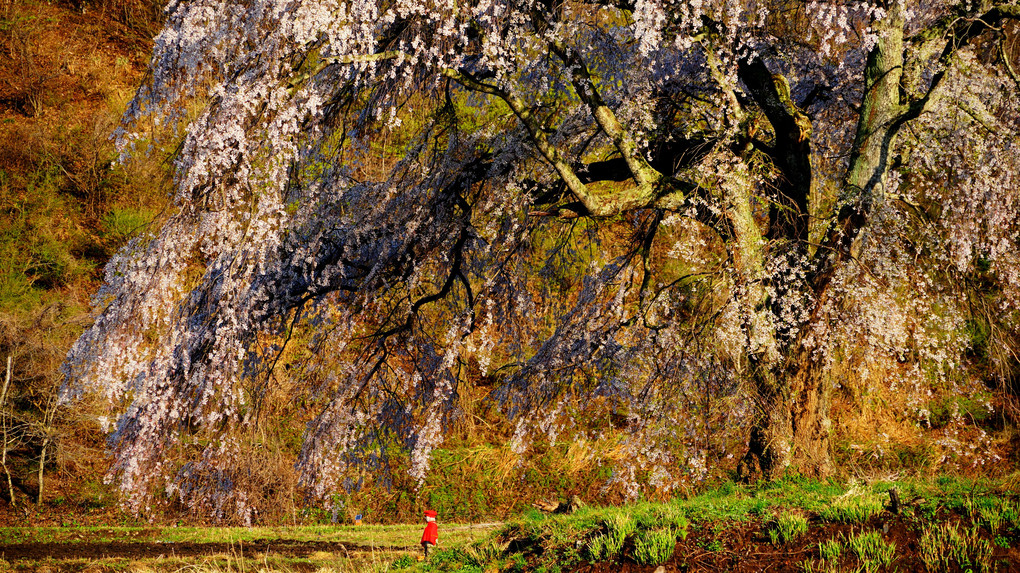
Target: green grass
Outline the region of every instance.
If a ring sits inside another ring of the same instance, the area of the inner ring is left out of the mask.
[[[229,543],[230,550],[200,557],[181,558],[170,555],[154,559],[107,558],[36,562],[0,563],[0,571],[30,572],[59,562],[58,571],[131,571],[161,573],[233,573],[248,572],[285,573],[311,571],[319,573],[397,570],[394,563],[417,567],[418,543],[423,525],[415,524],[396,525],[265,527],[179,527],[157,528],[148,527],[0,528],[0,545],[25,542],[96,543],[116,541],[146,543]],[[495,542],[489,535],[495,528],[453,524],[440,524],[441,549],[431,554],[427,570],[449,570],[466,571],[497,558],[506,547]],[[314,541],[337,543],[337,549],[313,553],[305,557],[292,557],[271,553],[259,553],[246,543],[268,538],[283,541],[307,542]],[[369,550],[349,551],[341,545],[358,546]]]
[[[993,495],[994,482],[975,482],[955,478],[935,481],[908,480],[867,485],[789,479],[757,486],[725,484],[697,496],[660,503],[639,502],[620,508],[587,507],[571,515],[550,515],[531,513],[509,523],[496,533],[497,538],[524,549],[517,553],[504,553],[494,561],[513,569],[511,559],[525,559],[529,569],[552,566],[557,563],[630,561],[649,565],[663,562],[665,553],[673,549],[676,539],[684,539],[691,528],[709,527],[718,534],[713,541],[723,539],[728,525],[758,520],[775,545],[795,542],[809,531],[807,515],[818,515],[823,522],[862,525],[885,511],[884,504],[891,487],[896,486],[904,499],[923,498],[935,508],[962,506],[968,497],[995,500],[1002,509],[1004,527],[1011,506]],[[805,571],[839,571],[844,570],[875,571],[894,566],[896,546],[885,540],[881,533],[866,526],[852,536],[820,541],[817,559],[804,562]],[[919,511],[903,517],[921,525],[939,517],[937,511],[926,517]],[[676,534],[671,543],[664,541],[671,530]]]
[[[622,511],[608,514],[603,520],[605,531],[594,535],[589,540],[586,546],[589,560],[593,562],[615,560],[620,556],[626,539],[633,534],[636,529],[637,525],[631,517]]]
[[[965,528],[962,532],[957,526],[950,523],[944,523],[924,527],[920,542],[920,555],[929,571],[936,573],[954,571],[956,566],[963,570],[986,572],[992,570],[992,545],[988,540],[980,538],[977,527]]]
[[[890,567],[895,556],[895,544],[885,541],[880,532],[875,530],[870,530],[850,536],[846,541],[845,545],[849,552],[855,554],[860,562],[863,571],[870,573],[881,569]]]
[[[880,513],[883,509],[883,501],[879,495],[866,491],[859,491],[852,488],[846,494],[835,499],[829,505],[820,512],[820,516],[824,521],[851,524],[863,523]]]
[[[114,207],[102,218],[102,230],[108,239],[118,244],[124,242],[147,227],[154,218],[156,213],[152,209],[125,207]]]
[[[830,539],[824,541],[819,544],[819,554],[822,560],[833,563],[838,562],[843,552],[843,543],[837,539]]]
[[[586,563],[635,563],[651,566],[678,560],[673,554],[678,540],[686,539],[690,530],[697,529],[702,550],[735,549],[727,544],[727,528],[757,523],[776,545],[797,543],[813,528],[847,529],[823,523],[809,526],[809,516],[830,515],[829,523],[855,523],[850,533],[818,541],[817,552],[802,564],[804,571],[894,571],[897,547],[886,540],[876,523],[862,523],[883,511],[881,499],[892,483],[843,486],[833,482],[785,481],[758,487],[728,484],[694,497],[658,503],[641,502],[619,507],[586,506],[573,514],[552,515],[531,511],[502,525],[488,528],[440,524],[441,545],[425,563],[416,560],[422,524],[384,526],[366,525],[236,528],[149,527],[103,528],[0,528],[0,545],[34,540],[67,542],[123,540],[208,543],[228,543],[244,553],[246,571],[360,571],[385,570],[418,572],[475,571],[553,571],[584,567]],[[1012,527],[1017,506],[992,494],[994,488],[971,483],[911,481],[894,484],[911,501],[922,492],[929,497],[910,506],[918,508],[900,516],[917,535],[925,562],[930,571],[991,571],[993,548],[992,540],[981,529],[941,523],[948,515],[940,509],[929,514],[919,509],[924,503],[934,508],[960,508],[959,516],[974,515],[982,527],[991,522],[999,523],[998,544],[1017,535]],[[248,543],[265,538],[299,541],[323,541],[370,549],[345,555],[326,553],[303,560],[248,554]],[[218,555],[185,564],[196,573],[222,573],[237,571],[237,555]],[[157,573],[185,571],[178,561],[176,569],[148,567]],[[125,563],[112,561],[110,570],[130,570]]]
[[[1005,526],[1016,530],[1020,530],[1020,504],[1012,503],[1006,503],[1001,506],[1001,517]]]
[[[618,557],[619,551],[623,548],[621,543],[618,547],[609,535],[605,534],[598,534],[588,540],[586,546],[588,558],[591,562],[609,561],[614,560]]]
[[[674,554],[677,538],[677,532],[669,527],[647,530],[635,539],[634,558],[638,563],[648,565],[660,565],[666,563]]]
[[[22,562],[10,563],[0,559],[0,571],[12,573],[34,573],[38,571],[76,571],[111,573],[115,572],[136,573],[356,573],[397,570],[392,564],[401,560],[414,563],[414,558],[409,554],[398,554],[394,552],[378,552],[373,555],[351,555],[324,553],[299,558],[295,557],[289,558],[276,555],[252,555],[242,554],[210,556],[197,559],[166,556],[156,559],[135,559],[115,558],[81,559],[30,564]]]
[[[783,514],[774,521],[770,526],[768,530],[770,539],[773,545],[785,544],[798,538],[807,533],[808,529],[808,525],[807,518],[798,514]]]

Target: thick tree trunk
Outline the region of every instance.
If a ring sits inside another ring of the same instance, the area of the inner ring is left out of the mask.
[[[756,376],[755,417],[751,428],[747,452],[738,467],[738,475],[741,480],[747,482],[778,479],[784,475],[791,462],[794,433],[792,419],[790,387],[782,379],[776,380],[770,372],[760,376]]]
[[[791,405],[793,433],[792,438],[792,455],[791,466],[802,475],[815,478],[825,478],[833,473],[830,438],[831,422],[829,417],[831,394],[831,385],[827,378],[815,364],[809,362],[809,367],[802,370],[793,378],[793,401]]]
[[[830,423],[829,415],[831,387],[817,364],[812,361],[809,352],[799,352],[796,363],[785,373],[770,372],[756,382],[756,417],[751,429],[748,450],[738,467],[738,475],[743,481],[776,480],[790,473],[815,478],[823,478],[832,474],[833,470],[830,448]]]

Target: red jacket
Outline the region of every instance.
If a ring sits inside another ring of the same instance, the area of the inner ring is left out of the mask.
[[[422,536],[421,543],[423,544],[427,542],[434,545],[437,544],[438,538],[438,526],[435,520],[427,523]]]

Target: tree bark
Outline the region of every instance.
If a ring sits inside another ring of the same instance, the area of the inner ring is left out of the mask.
[[[771,481],[782,477],[791,463],[794,432],[791,405],[791,387],[781,378],[776,378],[771,371],[755,375],[755,416],[750,432],[748,449],[738,466],[738,477],[744,482]]]
[[[792,454],[791,465],[796,468],[801,475],[818,479],[830,476],[833,472],[830,437],[831,431],[831,421],[829,417],[832,385],[821,365],[816,363],[811,352],[802,348],[796,363],[803,366],[792,375],[792,401],[789,406],[792,414]]]
[[[44,495],[44,469],[46,458],[46,453],[48,445],[48,440],[44,439],[39,462],[38,473],[38,493],[36,503],[37,506],[41,505]]]
[[[830,476],[833,472],[830,441],[831,423],[829,416],[831,386],[820,366],[812,359],[810,350],[801,349],[786,372],[779,369],[755,376],[756,404],[755,420],[752,424],[747,452],[738,465],[738,477],[745,482],[780,479],[789,473],[818,479]]]
[[[48,449],[54,441],[55,431],[53,425],[53,421],[57,406],[57,402],[54,395],[50,395],[44,414],[42,433],[42,444],[38,469],[38,495],[36,501],[37,505],[41,505],[44,498],[44,472]]]

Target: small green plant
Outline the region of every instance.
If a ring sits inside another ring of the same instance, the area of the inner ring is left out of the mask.
[[[154,212],[144,209],[124,208],[114,207],[103,217],[102,226],[108,237],[117,242],[122,242],[145,228],[153,220]]]
[[[521,572],[526,570],[527,566],[526,560],[522,554],[516,553],[511,557],[510,562],[510,567],[512,571],[516,571]]]
[[[492,538],[465,546],[463,551],[471,563],[481,566],[497,561],[503,554],[508,546],[510,542],[499,543]]]
[[[1009,539],[1002,535],[996,535],[994,539],[994,544],[999,547],[1005,549],[1009,549],[1010,545]]]
[[[1000,514],[1003,521],[1009,528],[1020,530],[1020,505],[1011,503],[1004,503],[1000,510]]]
[[[646,565],[662,565],[672,557],[676,546],[676,532],[671,528],[660,528],[646,531],[635,540],[634,557],[637,562]]]
[[[824,521],[852,524],[863,523],[880,513],[883,509],[883,502],[879,496],[871,494],[844,496],[835,500],[826,508],[821,511],[820,516]]]
[[[680,531],[684,532],[685,535],[690,523],[683,508],[673,505],[667,505],[657,510],[654,515],[655,517],[654,527],[672,527]]]
[[[718,539],[714,539],[710,541],[704,541],[699,544],[707,551],[716,552],[721,551],[723,547],[722,541]]]
[[[630,515],[621,510],[616,510],[604,519],[604,523],[608,530],[615,535],[621,535],[625,537],[633,533],[636,528],[636,524]]]
[[[805,573],[836,573],[840,572],[839,564],[843,551],[843,545],[841,541],[837,539],[830,539],[820,543],[818,547],[819,551],[819,560],[808,560],[801,563],[801,567]]]
[[[769,512],[770,505],[768,499],[763,497],[758,497],[753,500],[747,513],[757,517],[765,517]]]
[[[927,521],[932,521],[936,519],[939,511],[939,504],[933,500],[929,500],[924,502],[918,507],[922,518]]]
[[[768,532],[771,541],[773,545],[784,544],[794,540],[807,533],[808,527],[807,519],[804,516],[796,514],[784,514],[776,519],[769,527]]]
[[[861,563],[863,571],[870,572],[877,571],[881,568],[890,566],[895,555],[895,545],[885,541],[879,531],[873,530],[853,535],[845,541],[847,548],[857,556]]]
[[[608,549],[612,549],[616,553],[620,552],[626,539],[636,531],[636,524],[632,518],[627,514],[622,512],[617,512],[606,522],[609,538]]]
[[[807,560],[801,563],[802,570],[806,573],[840,573],[837,563],[831,563],[824,560]]]
[[[827,562],[838,562],[842,554],[843,544],[837,539],[830,539],[819,543],[819,554],[821,559]]]
[[[590,562],[597,562],[612,559],[616,556],[616,552],[612,551],[607,547],[610,542],[610,537],[606,534],[599,534],[587,540],[586,547],[588,557]]]
[[[397,569],[403,569],[410,568],[414,564],[414,560],[409,554],[405,554],[395,560],[392,564],[392,568]]]
[[[620,555],[627,537],[634,533],[637,524],[628,514],[621,512],[615,512],[604,520],[605,533],[601,533],[591,537],[585,545],[585,549],[589,560],[593,562],[616,559]]]
[[[978,512],[981,520],[987,525],[990,531],[994,533],[999,530],[1003,522],[1003,518],[1001,508],[992,506],[983,506],[978,508]]]
[[[978,529],[974,527],[962,532],[954,525],[949,523],[924,528],[919,544],[921,559],[932,573],[941,573],[955,570],[954,565],[960,569],[987,572],[992,570],[992,547],[990,541],[980,538]]]

